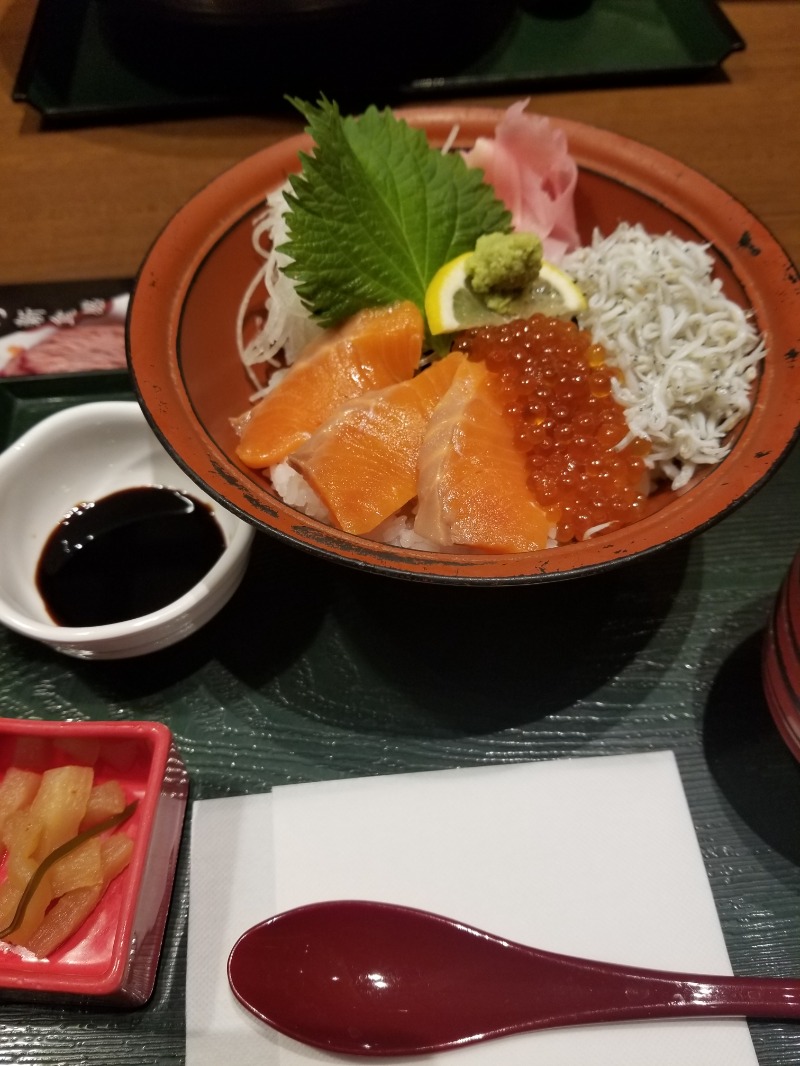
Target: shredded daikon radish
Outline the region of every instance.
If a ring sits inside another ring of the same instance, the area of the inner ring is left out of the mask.
[[[241,359],[254,381],[253,366],[265,362],[275,366],[293,362],[305,346],[321,332],[321,327],[314,321],[298,295],[293,281],[281,269],[291,261],[278,247],[288,238],[285,216],[288,207],[283,192],[289,188],[288,183],[267,196],[265,212],[255,220],[252,237],[253,245],[265,261],[251,283],[240,305],[237,324],[237,334]],[[264,323],[253,338],[245,345],[243,338],[245,316],[256,292],[264,284]],[[283,354],[283,360],[278,359],[279,353]]]
[[[578,319],[608,351],[610,360],[622,370],[624,381],[615,383],[616,398],[624,405],[631,434],[649,439],[653,448],[647,461],[655,475],[668,479],[675,490],[689,482],[698,465],[717,463],[730,451],[724,436],[751,411],[750,389],[765,351],[750,315],[723,293],[721,281],[712,277],[713,260],[706,246],[670,235],[652,236],[640,225],[622,224],[607,238],[595,230],[591,244],[568,255],[562,265],[584,291],[589,305]]]

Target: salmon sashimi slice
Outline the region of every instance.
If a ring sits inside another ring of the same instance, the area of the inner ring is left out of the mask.
[[[420,451],[418,491],[419,499],[415,532],[444,546],[468,546],[480,550],[508,553],[538,550],[546,546],[555,523],[536,503],[528,487],[524,456],[514,445],[512,424],[504,412],[498,377],[481,362],[466,361],[457,369],[452,383],[430,419]]]
[[[357,535],[369,532],[416,496],[419,453],[426,427],[434,409],[451,384],[454,374],[465,358],[461,353],[454,353],[434,363],[411,379],[363,395],[343,404],[288,461],[303,477],[327,507],[335,526]]]
[[[236,452],[241,461],[250,468],[262,470],[281,461],[298,448],[343,402],[356,396],[410,378],[418,367],[422,352],[424,325],[420,310],[411,302],[403,301],[388,307],[366,309],[315,339],[288,369],[280,381],[248,412],[236,423],[240,436]]]

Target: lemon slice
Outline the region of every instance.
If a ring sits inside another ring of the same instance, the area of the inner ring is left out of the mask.
[[[513,303],[507,313],[502,315],[490,310],[467,284],[466,265],[473,253],[467,252],[451,260],[439,269],[429,284],[425,297],[425,313],[431,334],[436,335],[453,332],[481,325],[494,324],[539,313],[555,317],[568,317],[586,309],[586,297],[571,277],[549,261],[543,261],[538,277]]]

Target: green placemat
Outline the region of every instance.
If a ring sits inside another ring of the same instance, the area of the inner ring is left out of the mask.
[[[430,70],[412,81],[386,87],[384,104],[441,95],[462,95],[554,89],[719,76],[721,63],[731,52],[744,47],[744,41],[712,0],[596,0],[578,6],[578,12],[564,16],[565,4],[519,3],[506,30],[490,49],[460,70]],[[284,93],[302,88],[288,84],[286,70],[270,79],[277,58],[265,46],[262,63],[232,62],[229,69],[208,70],[208,82],[197,77],[197,62],[183,81],[176,75],[182,55],[177,51],[160,68],[150,55],[147,63],[138,63],[131,52],[123,58],[107,31],[102,0],[41,0],[13,94],[16,100],[28,102],[41,112],[47,125],[78,124],[248,110],[282,110]],[[353,65],[342,61],[325,74],[325,84],[314,88],[340,100],[353,97]]]
[[[134,398],[133,389],[126,371],[109,371],[9,380],[0,384],[0,451],[12,443],[44,418],[61,410],[93,401],[130,400]]]

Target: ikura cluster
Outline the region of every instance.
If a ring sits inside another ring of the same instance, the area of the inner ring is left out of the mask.
[[[509,418],[513,420],[515,443],[525,454],[529,487],[538,504],[553,517],[559,544],[582,539],[595,528],[629,524],[641,517],[648,486],[644,457],[650,448],[647,441],[631,437],[623,409],[612,393],[612,378],[616,370],[607,364],[605,349],[572,322],[536,315],[529,319],[471,329],[458,336],[455,347],[495,372]]]

